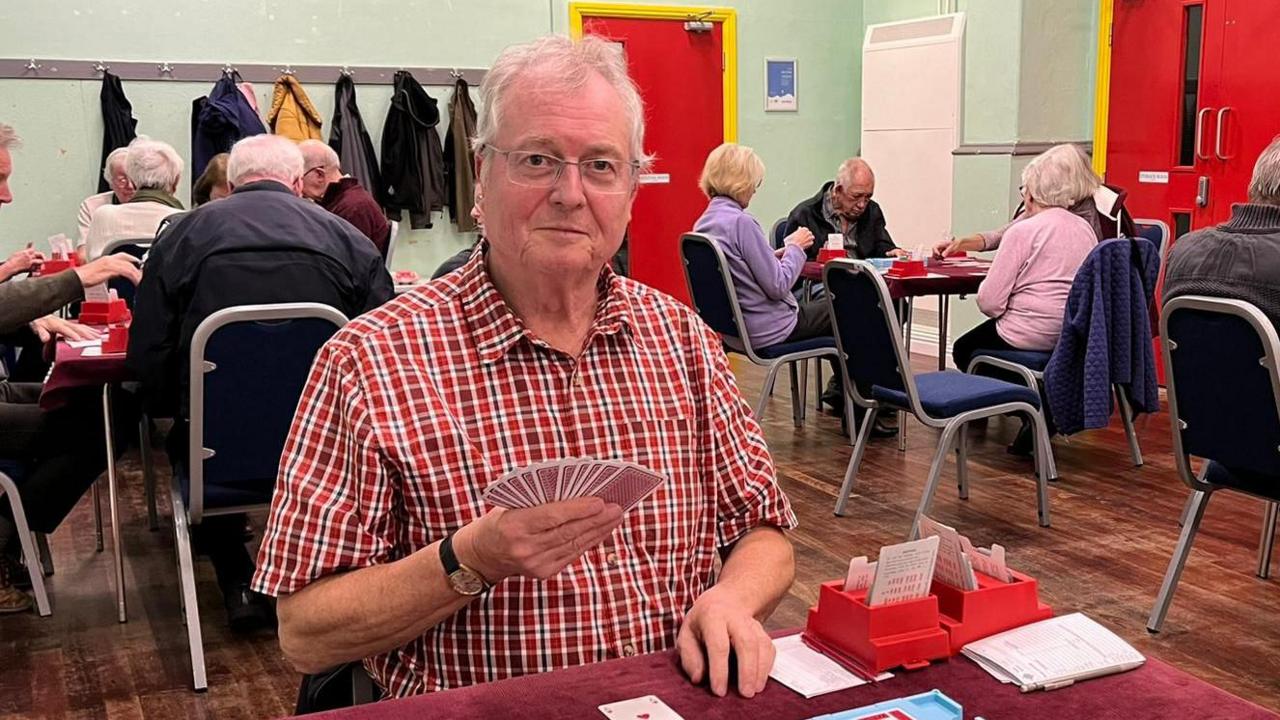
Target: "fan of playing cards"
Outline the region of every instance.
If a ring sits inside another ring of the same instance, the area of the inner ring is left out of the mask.
[[[557,461],[534,464],[509,473],[488,486],[482,494],[490,505],[511,509],[535,507],[542,504],[589,496],[599,497],[606,502],[619,505],[625,513],[664,483],[668,478],[647,468],[633,463],[582,458],[570,458]]]

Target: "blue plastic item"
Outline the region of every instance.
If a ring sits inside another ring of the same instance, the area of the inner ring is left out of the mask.
[[[887,701],[863,707],[815,717],[809,720],[963,720],[963,711],[961,706],[937,689],[917,695]]]
[[[895,260],[892,258],[872,258],[867,260],[880,273],[886,272],[892,265]]]

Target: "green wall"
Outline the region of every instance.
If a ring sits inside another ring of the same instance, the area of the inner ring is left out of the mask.
[[[486,67],[505,45],[568,29],[568,0],[364,0],[339,4],[328,0],[226,0],[161,5],[140,0],[41,2],[34,0],[6,0],[0,4],[0,56],[149,61]],[[766,226],[831,175],[840,161],[858,149],[862,3],[855,0],[740,0],[732,4],[739,16],[739,142],[755,147],[768,166],[768,178],[752,208]],[[47,236],[60,232],[74,235],[77,204],[95,190],[102,142],[97,82],[42,80],[0,80],[0,121],[16,126],[25,143],[15,154],[14,203],[0,211],[0,253],[5,254],[31,241],[42,247]],[[124,82],[139,122],[138,131],[172,143],[188,160],[190,100],[207,92],[213,83]],[[439,221],[434,229],[408,232],[397,251],[397,267],[428,273],[443,259],[471,241]],[[799,113],[764,113],[764,57],[797,57],[801,99]],[[390,95],[390,86],[362,85],[357,88],[362,113],[377,146]],[[332,85],[307,85],[309,95],[327,122],[333,111]],[[270,84],[257,85],[261,110],[269,107]],[[447,110],[448,88],[427,88]]]

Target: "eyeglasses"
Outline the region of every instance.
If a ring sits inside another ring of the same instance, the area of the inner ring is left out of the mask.
[[[505,156],[508,179],[515,184],[528,187],[545,188],[554,186],[559,180],[567,165],[576,165],[585,189],[602,194],[620,194],[629,192],[640,163],[609,158],[593,158],[571,161],[538,152],[504,150],[492,147],[487,147],[494,152]]]

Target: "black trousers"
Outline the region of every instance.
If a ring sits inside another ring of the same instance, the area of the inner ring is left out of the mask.
[[[833,335],[833,329],[830,315],[825,300],[815,300],[800,303],[797,316],[797,324],[783,342],[795,342],[808,339]],[[843,389],[842,376],[835,358],[827,358],[832,371],[832,381],[837,389]]]
[[[30,469],[17,485],[31,529],[43,533],[52,533],[105,468],[106,462],[101,409],[101,390],[87,388],[63,408],[48,413],[40,409],[38,403],[42,386],[37,383],[18,383],[0,382],[0,457],[22,462]],[[127,394],[118,391],[115,395],[113,425],[117,453],[123,452],[137,419],[135,405]],[[10,513],[9,505],[3,502],[1,512]]]
[[[967,372],[970,361],[982,350],[1015,350],[1019,349],[1005,341],[996,331],[996,319],[989,319],[956,339],[953,345],[953,359],[957,368],[962,372]]]

